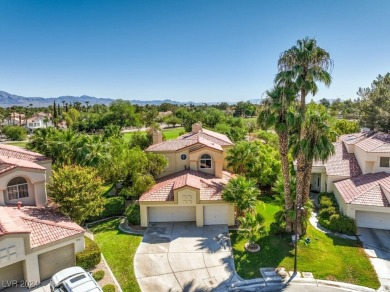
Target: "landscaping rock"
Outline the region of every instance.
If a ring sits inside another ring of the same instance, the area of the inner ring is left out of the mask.
[[[314,277],[312,273],[310,272],[302,272],[302,274],[303,278],[310,279],[314,279]]]

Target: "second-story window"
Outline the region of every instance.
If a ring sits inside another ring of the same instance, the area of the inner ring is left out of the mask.
[[[203,154],[200,158],[200,168],[211,168],[212,166],[212,161],[211,156],[207,154]]]
[[[8,199],[11,200],[23,198],[29,196],[28,191],[28,185],[26,179],[25,179],[21,177],[18,177],[13,179],[8,183],[7,187]]]
[[[390,157],[380,157],[380,167],[390,167]]]

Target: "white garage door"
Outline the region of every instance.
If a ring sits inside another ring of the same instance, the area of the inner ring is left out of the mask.
[[[228,224],[228,209],[226,205],[219,206],[215,205],[216,206],[205,206],[204,209],[204,223],[205,225],[224,224]]]
[[[356,211],[356,216],[357,226],[360,227],[372,228],[381,229],[385,229],[390,230],[390,213],[366,212],[368,211]]]
[[[22,261],[2,268],[0,268],[0,290],[1,290],[9,286],[13,285],[13,281],[21,281],[24,279],[23,270],[23,263]]]
[[[192,221],[196,221],[196,210],[195,206],[191,207],[178,207],[149,207],[148,210],[149,222],[171,222]]]
[[[50,277],[54,274],[61,270],[75,265],[75,257],[74,246],[75,245],[71,244],[45,253],[39,255],[38,257],[40,276],[41,280],[44,280]]]

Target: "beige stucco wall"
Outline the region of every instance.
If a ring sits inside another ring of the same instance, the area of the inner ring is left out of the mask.
[[[46,174],[44,170],[35,170],[29,169],[17,168],[7,172],[0,176],[0,205],[11,204],[17,204],[18,201],[20,201],[25,205],[29,205],[44,206],[47,200],[46,190],[45,186],[46,178]],[[8,200],[7,189],[7,185],[10,180],[17,177],[22,177],[26,179],[28,184],[29,197],[12,200]]]
[[[356,218],[356,211],[361,211],[374,212],[385,213],[390,214],[390,208],[388,207],[371,206],[363,205],[357,205],[347,204],[346,213],[343,213],[352,218]]]
[[[215,150],[211,148],[203,148],[201,149],[190,153],[190,165],[191,169],[208,173],[220,178],[222,177],[223,163],[223,152],[221,151]],[[212,162],[211,168],[207,169],[208,168],[200,168],[200,158],[203,154],[207,154],[211,156]]]
[[[226,158],[228,155],[228,151],[234,147],[234,145],[230,145],[232,146],[222,146],[223,150],[223,168],[224,170],[228,170],[227,162]]]
[[[148,207],[175,206],[196,206],[196,224],[198,227],[202,227],[204,223],[204,205],[228,205],[228,225],[234,225],[235,218],[234,217],[234,205],[221,200],[219,201],[200,201],[200,195],[199,190],[194,189],[189,187],[185,187],[175,191],[174,194],[174,201],[166,202],[144,202],[140,201],[140,211],[141,227],[147,227],[149,223],[148,220]]]
[[[76,253],[84,250],[84,234],[80,234],[39,247],[31,249],[29,241],[29,234],[17,234],[15,235],[8,235],[0,237],[0,250],[7,249],[7,250],[11,247],[12,253],[15,249],[16,256],[6,262],[0,264],[0,268],[5,267],[14,263],[21,261],[23,261],[24,273],[24,280],[33,283],[40,283],[40,278],[38,260],[39,255],[52,250],[71,244],[73,244]]]

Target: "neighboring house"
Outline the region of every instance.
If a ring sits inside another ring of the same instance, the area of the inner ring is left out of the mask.
[[[5,126],[16,125],[24,125],[26,122],[26,118],[24,114],[20,113],[12,112],[14,113],[10,113],[10,114],[7,118],[2,121],[1,125]]]
[[[44,128],[51,127],[53,126],[51,114],[47,113],[40,112],[32,116],[31,118],[27,119],[27,121],[26,125],[27,129],[33,131],[40,128]]]
[[[18,147],[0,144],[0,290],[11,284],[10,280],[24,281],[32,285],[50,277],[61,269],[75,265],[75,253],[84,250],[84,229],[72,222],[66,217],[57,212],[52,208],[46,207],[47,202],[46,185],[51,175],[51,160],[41,155]]]
[[[195,221],[197,226],[216,224],[223,224],[234,225],[234,206],[222,199],[222,192],[232,175],[226,171],[225,159],[228,149],[233,147],[233,143],[224,135],[209,130],[203,129],[201,123],[197,123],[192,126],[192,131],[173,140],[162,142],[162,132],[156,130],[153,134],[153,144],[146,151],[162,154],[167,158],[168,164],[164,171],[157,180],[156,185],[140,197],[141,225],[145,227],[151,222]]]
[[[336,153],[324,163],[317,161],[313,163],[311,183],[311,190],[325,192],[323,191],[334,192],[342,213],[356,219],[358,227],[386,229],[390,230],[390,134],[379,132],[369,131],[361,133],[342,135],[334,145]]]

